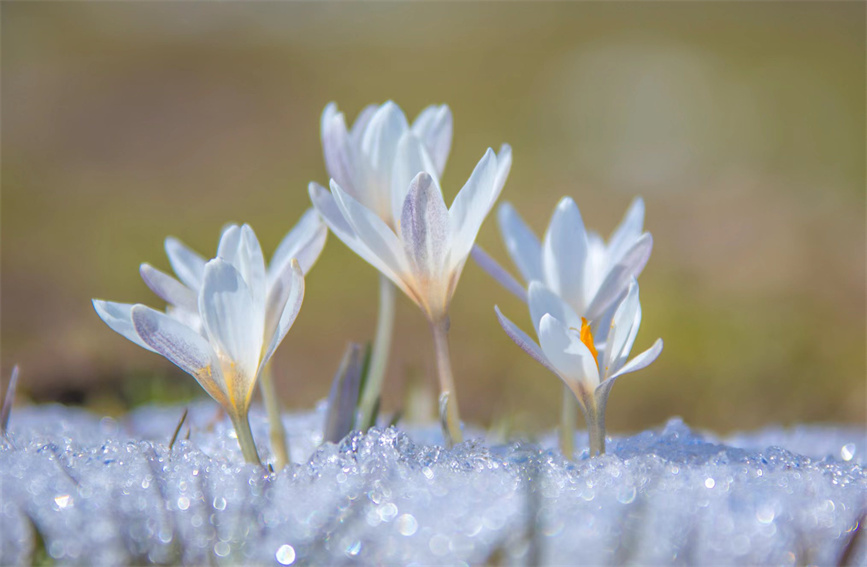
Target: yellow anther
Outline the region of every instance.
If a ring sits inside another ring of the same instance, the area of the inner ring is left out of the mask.
[[[586,346],[593,356],[598,367],[598,352],[595,346],[590,326],[585,317],[582,317],[582,326],[580,332],[580,341]]]

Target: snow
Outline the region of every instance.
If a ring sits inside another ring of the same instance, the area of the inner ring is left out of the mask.
[[[605,456],[588,460],[586,450],[571,463],[556,452],[553,433],[536,444],[524,441],[488,446],[482,430],[468,430],[471,440],[448,451],[437,445],[438,428],[378,429],[351,435],[339,444],[320,445],[324,409],[285,416],[294,464],[276,473],[243,462],[231,427],[211,403],[195,403],[173,449],[167,447],[184,407],[142,407],[119,421],[56,405],[13,410],[8,440],[0,440],[0,564],[29,564],[41,553],[66,564],[340,564],[352,561],[409,565],[502,563],[509,564],[782,564],[837,564],[867,507],[867,476],[863,468],[867,434],[862,428],[803,426],[738,434],[724,439],[692,430],[676,418],[657,430],[611,439]],[[267,460],[267,422],[256,408],[250,417],[261,454]],[[848,561],[867,565],[867,541],[860,540]],[[576,445],[586,447],[586,433],[577,432]]]

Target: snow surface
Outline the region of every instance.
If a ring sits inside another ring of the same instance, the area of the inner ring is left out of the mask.
[[[294,464],[277,473],[243,463],[232,428],[211,403],[195,403],[172,451],[167,447],[183,407],[141,407],[119,422],[60,405],[14,409],[8,439],[0,439],[0,564],[30,564],[41,555],[65,564],[108,565],[150,563],[251,565],[430,564],[604,565],[611,564],[838,564],[867,507],[867,475],[863,469],[867,438],[864,429],[804,426],[739,434],[723,440],[692,430],[675,418],[659,429],[608,441],[608,455],[588,460],[586,448],[575,462],[565,461],[554,448],[553,434],[537,444],[518,441],[503,445],[486,446],[481,430],[467,432],[477,438],[448,451],[437,445],[438,429],[378,429],[351,435],[340,444],[319,445],[325,410],[285,416]],[[256,409],[250,417],[262,457],[267,459],[267,422]],[[848,557],[852,564],[867,565],[867,538],[859,538]],[[577,433],[576,444],[586,447],[586,434]]]

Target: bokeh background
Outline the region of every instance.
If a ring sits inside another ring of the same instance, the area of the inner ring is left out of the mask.
[[[268,255],[308,206],[307,182],[327,182],[319,140],[319,112],[332,99],[352,118],[366,104],[393,99],[412,117],[428,104],[446,102],[454,111],[455,137],[443,184],[448,203],[488,146],[513,145],[515,163],[501,199],[512,202],[540,233],[560,196],[573,195],[589,227],[609,235],[635,194],[644,196],[655,249],[641,280],[644,318],[636,350],[663,336],[666,350],[653,366],[618,383],[608,408],[609,429],[619,433],[653,426],[676,414],[692,425],[725,431],[799,422],[865,423],[865,3],[6,3],[2,9],[2,368],[4,382],[14,363],[21,363],[21,402],[61,401],[115,414],[142,402],[180,400],[201,395],[191,377],[111,332],[91,310],[91,297],[161,305],[137,276],[140,261],[168,270],[162,238],[173,234],[201,252],[213,255],[221,226],[228,221],[252,223]],[[530,327],[525,308],[471,262],[465,271],[452,308],[452,351],[464,418],[482,425],[500,424],[531,433],[555,426],[561,384],[511,343],[495,321],[493,305]],[[346,342],[372,337],[376,307],[377,274],[333,236],[309,279],[304,308],[274,361],[282,399],[289,408],[307,408],[326,395]],[[436,386],[428,328],[413,304],[401,297],[384,407],[392,412]],[[511,269],[493,217],[482,228],[479,243]]]

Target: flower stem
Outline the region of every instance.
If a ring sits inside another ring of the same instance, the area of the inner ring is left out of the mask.
[[[281,417],[280,403],[275,391],[270,363],[265,366],[259,378],[260,389],[268,417],[271,449],[275,460],[274,466],[275,470],[280,471],[290,462],[288,444],[285,429]]]
[[[359,420],[360,429],[366,429],[374,425],[375,417],[374,412],[380,397],[387,366],[392,339],[395,308],[395,285],[385,276],[380,274],[379,303],[379,308],[376,331],[368,371],[359,403],[360,416]]]
[[[431,322],[431,324],[437,361],[437,367],[440,386],[440,399],[447,395],[446,416],[447,440],[449,437],[454,444],[464,441],[460,427],[460,421],[457,398],[451,366],[448,343],[447,330],[447,317],[440,320]]]
[[[230,412],[230,417],[234,426],[242,453],[247,463],[262,465],[261,464],[249,424],[248,416],[233,415]]]
[[[564,457],[570,460],[574,459],[574,439],[577,420],[578,408],[577,402],[572,391],[568,387],[564,385],[562,408],[559,435],[560,448]]]
[[[591,394],[586,401],[586,416],[589,437],[590,453],[590,457],[605,454],[605,410],[604,405],[598,405],[594,397]]]

